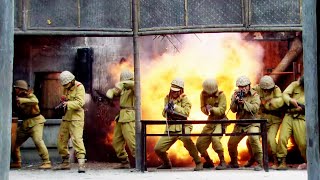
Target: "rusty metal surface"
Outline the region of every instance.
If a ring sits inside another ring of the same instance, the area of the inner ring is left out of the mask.
[[[254,25],[283,25],[288,24],[286,25],[295,24],[300,24],[301,19],[300,14],[300,1],[298,0],[251,0],[251,6],[250,10],[252,15],[250,18],[251,18],[251,24]]]

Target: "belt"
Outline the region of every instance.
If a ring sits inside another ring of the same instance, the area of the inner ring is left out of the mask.
[[[39,114],[41,113],[33,115],[30,116],[21,118],[23,120],[24,120],[36,117],[42,114]]]
[[[120,109],[124,109],[135,110],[134,107],[120,107]]]

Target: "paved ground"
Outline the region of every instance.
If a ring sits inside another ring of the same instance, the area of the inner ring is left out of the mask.
[[[124,170],[112,169],[118,164],[112,163],[87,163],[88,168],[86,173],[77,174],[77,168],[76,164],[72,164],[72,169],[67,171],[39,170],[34,165],[26,166],[19,170],[10,170],[9,175],[9,180],[37,180],[48,179],[71,180],[86,180],[90,179],[95,180],[103,179],[112,180],[154,180],[152,179],[161,180],[208,180],[231,180],[235,179],[240,180],[244,179],[247,180],[265,180],[269,179],[276,180],[307,180],[307,170],[298,170],[292,169],[285,171],[281,171],[271,170],[268,172],[261,171],[257,172],[251,169],[239,170],[225,170],[221,171],[213,170],[207,170],[195,172],[190,168],[174,168],[170,170],[157,170],[154,168],[148,168],[148,171],[143,173],[122,169]]]

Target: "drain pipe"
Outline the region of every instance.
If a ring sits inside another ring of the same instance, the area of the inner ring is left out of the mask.
[[[298,56],[302,51],[302,44],[299,38],[297,38],[299,37],[295,38],[291,44],[291,46],[289,50],[285,56],[278,65],[272,72],[270,75],[274,80],[276,83],[280,75],[284,73],[284,72],[288,67]]]

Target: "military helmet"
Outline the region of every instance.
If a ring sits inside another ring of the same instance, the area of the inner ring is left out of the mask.
[[[23,90],[28,90],[28,86],[29,87],[27,82],[24,80],[16,80],[13,87],[16,88],[25,89]]]
[[[262,90],[263,89],[270,89],[274,88],[275,84],[274,81],[271,76],[268,76],[267,75],[263,76],[260,80],[260,83],[259,84]]]
[[[175,91],[179,91],[179,90],[184,88],[184,83],[183,79],[179,78],[175,78],[171,83],[171,90]]]
[[[241,76],[237,79],[236,84],[237,87],[242,86],[246,86],[251,84],[250,79],[246,76]]]
[[[211,94],[217,92],[218,88],[218,86],[216,80],[212,78],[209,78],[205,80],[202,85],[203,89],[206,93]]]
[[[73,80],[75,79],[75,77],[71,72],[67,71],[63,71],[60,75],[60,83],[63,85],[65,85],[69,83]]]
[[[123,70],[120,75],[120,81],[131,80],[134,78],[134,75],[131,71],[127,70]]]

